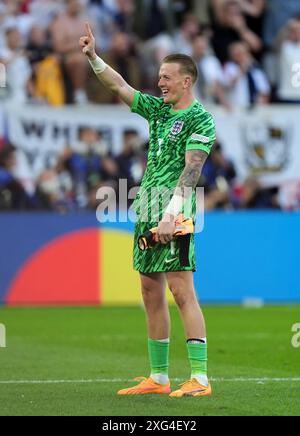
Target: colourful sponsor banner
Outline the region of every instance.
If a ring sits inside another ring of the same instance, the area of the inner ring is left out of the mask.
[[[30,256],[17,272],[10,285],[6,299],[6,303],[10,305],[19,304],[23,305],[40,304],[95,304],[99,303],[101,296],[101,284],[99,279],[101,270],[98,260],[101,247],[99,247],[100,237],[100,231],[96,229],[88,229],[76,231],[59,237],[47,243]]]
[[[83,305],[106,304],[134,304],[141,303],[139,280],[138,273],[133,271],[131,259],[132,243],[132,226],[126,224],[125,229],[116,227],[112,230],[98,226],[94,215],[90,214],[74,215],[64,217],[53,214],[26,214],[22,215],[6,214],[0,217],[2,242],[1,246],[0,283],[1,287],[0,301],[10,305]]]
[[[0,303],[11,305],[132,305],[141,304],[139,276],[132,268],[133,223],[121,223],[98,225],[93,213],[82,214],[58,215],[53,213],[27,214],[4,214],[0,214]],[[237,302],[260,299],[271,302],[300,301],[300,270],[298,266],[300,255],[300,213],[242,212],[240,213],[210,213],[206,215],[204,232],[196,235],[197,269],[194,278],[197,291],[201,302]],[[168,291],[169,302],[174,300]]]
[[[99,271],[99,230],[95,224],[95,217],[90,214],[83,214],[76,217],[45,213],[31,214],[21,214],[5,213],[0,216],[1,253],[0,272],[0,301],[10,304],[26,305],[35,304],[94,304],[100,302]]]
[[[133,270],[132,261],[132,255],[133,235],[127,231],[112,229],[101,230],[101,244],[100,267],[101,297],[102,303],[111,305],[118,304],[133,304],[142,303],[141,298],[139,278],[138,273]]]

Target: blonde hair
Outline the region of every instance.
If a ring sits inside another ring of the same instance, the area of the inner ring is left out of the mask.
[[[176,63],[180,65],[181,72],[184,74],[187,74],[191,76],[194,84],[196,82],[198,77],[198,73],[196,65],[193,59],[189,56],[182,54],[172,54],[167,56],[163,59],[162,64],[165,63]]]

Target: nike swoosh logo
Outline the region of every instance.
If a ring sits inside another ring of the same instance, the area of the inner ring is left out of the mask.
[[[174,258],[165,260],[165,263],[170,263],[176,260],[177,258],[176,257]]]
[[[199,393],[206,392],[206,389],[198,389],[185,393],[186,396],[191,396],[196,393]]]

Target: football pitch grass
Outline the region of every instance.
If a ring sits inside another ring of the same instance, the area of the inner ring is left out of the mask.
[[[141,307],[113,308],[0,308],[0,322],[6,326],[7,348],[0,348],[0,415],[85,415],[108,416],[193,416],[216,415],[300,415],[300,348],[292,348],[292,325],[300,322],[300,306],[273,306],[255,309],[207,306],[204,310],[207,323],[209,343],[209,374],[212,379],[213,397],[173,399],[166,395],[153,395],[122,397],[116,395],[116,390],[133,385],[132,379],[137,376],[148,375],[148,369],[145,315]],[[171,307],[172,329],[170,356],[170,374],[173,389],[190,376],[182,324],[176,308]]]

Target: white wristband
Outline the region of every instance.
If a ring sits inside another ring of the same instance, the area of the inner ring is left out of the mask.
[[[96,74],[100,74],[106,69],[108,65],[98,56],[97,55],[95,59],[88,59],[91,66],[93,70]]]
[[[172,198],[166,209],[164,214],[169,214],[175,216],[173,217],[177,217],[180,212],[181,212],[184,205],[185,200],[182,195],[178,195],[174,194]]]

